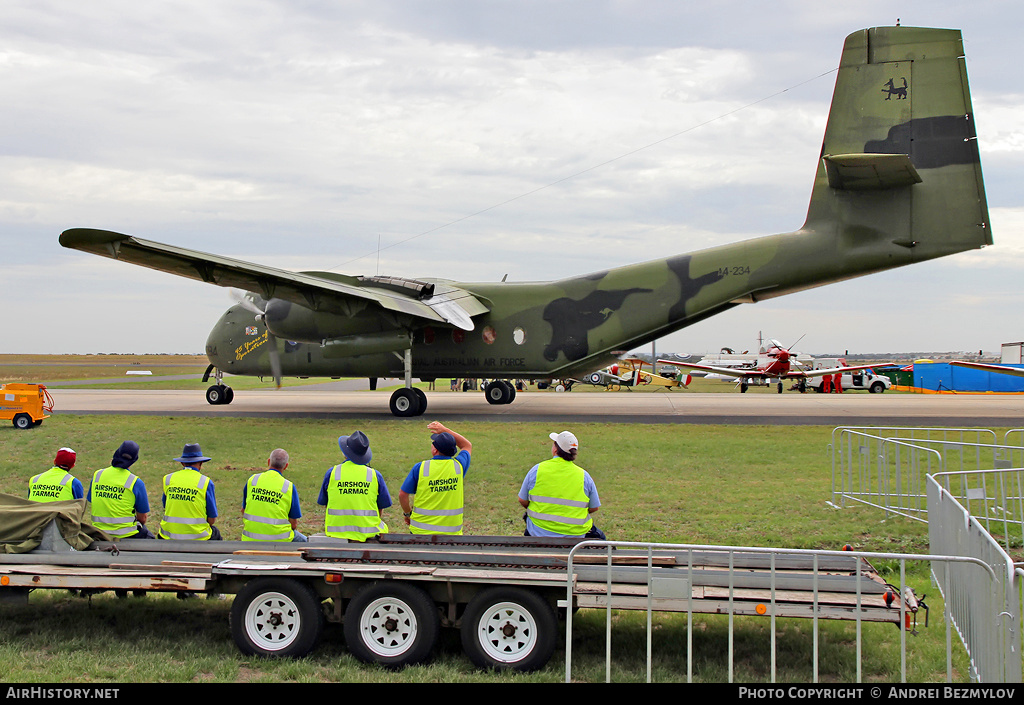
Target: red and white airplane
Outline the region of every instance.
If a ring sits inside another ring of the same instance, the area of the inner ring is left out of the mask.
[[[803,392],[807,389],[806,379],[838,374],[882,366],[889,363],[879,363],[818,369],[792,369],[796,359],[796,353],[790,351],[775,339],[769,339],[755,363],[748,367],[724,367],[666,360],[658,360],[659,364],[670,364],[684,369],[699,370],[719,375],[736,378],[741,392],[746,392],[749,385],[769,385],[773,380],[777,381],[777,392],[782,393],[784,379],[799,379],[799,391]]]

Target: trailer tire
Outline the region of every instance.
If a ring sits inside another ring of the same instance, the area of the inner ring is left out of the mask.
[[[557,622],[551,606],[535,592],[520,588],[494,587],[482,591],[471,600],[462,619],[461,635],[464,652],[477,667],[501,670],[533,671],[542,668],[550,659],[555,649]]]
[[[309,585],[295,580],[283,578],[259,578],[247,583],[234,598],[230,615],[231,633],[236,644],[243,654],[277,657],[301,657],[312,651],[320,636],[324,622],[320,599]]]
[[[33,421],[30,415],[25,413],[19,413],[14,416],[12,422],[14,427],[22,430],[30,428],[33,426]]]
[[[346,609],[344,621],[344,634],[349,651],[358,659],[366,663],[376,663],[389,668],[398,668],[423,662],[430,657],[437,641],[440,629],[440,620],[434,603],[424,591],[417,587],[400,582],[386,581],[371,584],[364,588],[351,599]]]

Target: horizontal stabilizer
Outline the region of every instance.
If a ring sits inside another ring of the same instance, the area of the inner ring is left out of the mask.
[[[823,159],[829,184],[833,189],[855,191],[883,190],[909,186],[923,182],[907,154],[861,154],[824,155]]]

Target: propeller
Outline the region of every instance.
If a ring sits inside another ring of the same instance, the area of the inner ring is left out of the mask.
[[[254,314],[256,321],[264,323],[267,333],[268,355],[272,374],[277,388],[282,387],[282,368],[276,338],[266,324],[266,309],[259,306],[252,298],[248,297],[242,292],[236,289],[229,289],[230,297],[248,311]]]

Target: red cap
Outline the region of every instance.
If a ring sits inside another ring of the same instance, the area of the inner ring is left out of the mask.
[[[54,465],[66,469],[70,469],[74,467],[76,460],[76,453],[72,448],[64,447],[59,449],[54,460]]]

